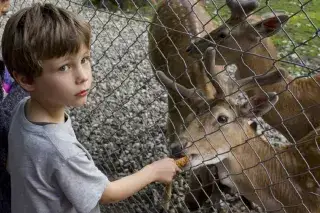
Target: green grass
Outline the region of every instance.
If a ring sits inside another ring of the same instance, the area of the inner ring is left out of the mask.
[[[292,15],[288,22],[283,29],[288,33],[281,32],[272,38],[274,42],[280,51],[282,56],[289,54],[293,51],[298,54],[305,63],[308,62],[310,63],[306,65],[313,68],[319,68],[320,64],[320,40],[319,33],[316,37],[317,30],[320,30],[320,0],[305,1],[307,0],[301,1],[303,5],[306,2],[305,6],[301,7],[298,0],[271,0],[270,3],[270,7],[274,9],[285,9],[288,15]],[[303,74],[309,71],[309,70],[298,66],[286,65],[290,72],[298,75]],[[299,59],[295,57],[290,56],[283,59],[290,61],[295,61],[299,63]]]

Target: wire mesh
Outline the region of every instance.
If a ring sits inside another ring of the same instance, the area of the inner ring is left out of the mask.
[[[149,0],[85,0],[48,0],[43,2],[50,2],[74,12],[90,22],[92,29],[92,50],[94,82],[86,107],[70,109],[70,113],[78,139],[88,149],[99,168],[113,181],[139,170],[144,166],[165,156],[180,153],[173,153],[177,147],[191,158],[192,166],[177,176],[173,183],[173,194],[170,200],[168,212],[250,212],[263,212],[278,209],[288,212],[313,212],[320,209],[320,162],[320,153],[317,137],[320,122],[319,105],[319,49],[320,2],[313,0],[261,0],[259,7],[247,12],[245,18],[238,20],[243,7],[229,20],[232,13],[225,2],[236,4],[247,1],[201,0],[169,0],[165,1]],[[163,212],[165,185],[153,183],[125,201],[102,207],[102,212]],[[237,93],[232,86],[239,86],[239,79],[253,75],[260,75],[280,69],[283,80],[272,86],[260,86],[253,91]],[[256,103],[248,98],[256,94],[264,95],[275,91],[279,97],[277,104],[273,104],[271,111],[262,117],[243,114],[244,104],[251,100],[249,106],[254,107]],[[198,50],[214,45],[217,51],[215,63],[219,66],[211,74],[203,62],[203,55],[192,55],[186,51],[192,42],[208,41],[202,46],[198,45]],[[190,88],[196,88],[192,97],[184,97],[181,91],[167,90],[155,76],[154,70],[161,70],[177,84]],[[267,38],[257,36],[275,27],[276,21],[256,25],[259,20],[273,17],[280,12],[286,14],[288,18],[273,35]],[[12,0],[7,14],[0,17],[1,35],[6,21],[16,11],[39,1],[29,0]],[[219,103],[214,98],[218,91],[213,86],[220,85],[225,93]],[[248,125],[248,117],[255,122]]]

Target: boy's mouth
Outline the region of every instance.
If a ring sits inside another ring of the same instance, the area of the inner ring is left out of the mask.
[[[81,91],[74,96],[76,96],[83,97],[87,95],[88,94],[88,90],[83,90]]]

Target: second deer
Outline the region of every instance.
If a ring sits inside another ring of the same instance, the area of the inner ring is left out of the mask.
[[[238,68],[236,77],[238,79],[256,75],[261,75],[273,70],[278,70],[279,66],[275,66],[277,54],[277,50],[269,38],[280,30],[283,25],[287,22],[289,17],[285,14],[275,13],[270,17],[262,19],[254,15],[246,16],[240,9],[233,6],[235,0],[227,0],[227,4],[231,11],[231,17],[227,20],[225,24],[214,30],[204,37],[198,39],[191,45],[187,49],[190,55],[196,58],[210,46],[215,46],[217,50],[217,64],[235,64]],[[316,127],[320,125],[320,113],[318,113],[320,106],[320,75],[316,75],[309,77],[301,77],[295,78],[286,71],[282,70],[283,80],[275,84],[262,87],[265,92],[272,91],[279,93],[279,100],[275,107],[263,116],[263,119],[270,125],[276,129],[286,137],[290,142],[295,142],[301,139]],[[260,88],[247,92],[248,96],[251,97],[255,94],[262,92]]]

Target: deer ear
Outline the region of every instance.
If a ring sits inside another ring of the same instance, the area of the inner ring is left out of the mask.
[[[279,97],[274,92],[270,92],[266,94],[268,95],[267,96],[263,93],[256,95],[250,98],[250,103],[248,102],[244,104],[240,107],[240,113],[243,117],[252,118],[256,116],[256,117],[260,117],[268,112],[272,109],[273,105],[275,105],[279,99]],[[252,104],[252,109],[251,107]],[[251,106],[250,104],[251,102]]]
[[[276,14],[276,16],[270,17],[263,20],[255,24],[254,27],[263,38],[268,37],[269,37],[275,34],[281,29],[282,25],[286,23],[287,22],[289,18],[287,15],[283,14]]]
[[[313,74],[313,78],[318,82],[320,82],[320,73],[318,73],[314,75]]]

